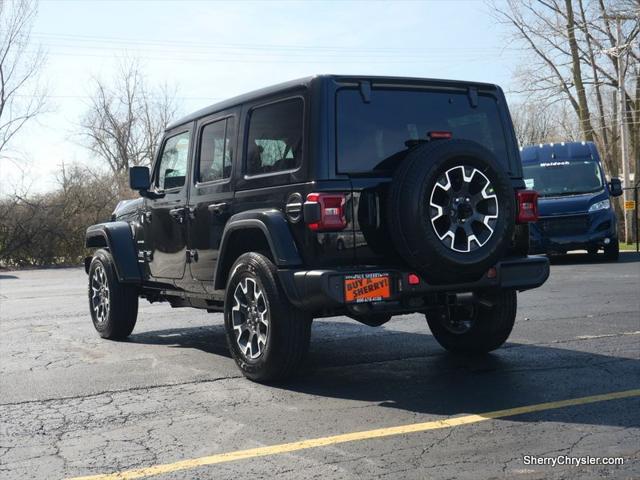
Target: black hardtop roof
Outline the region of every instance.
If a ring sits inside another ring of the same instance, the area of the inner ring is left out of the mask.
[[[301,78],[277,84],[236,96],[198,110],[168,125],[166,129],[170,130],[176,127],[195,120],[232,107],[280,92],[303,87],[309,87],[312,82],[330,80],[347,83],[351,82],[368,81],[374,84],[379,83],[405,83],[409,84],[430,83],[446,86],[462,88],[470,87],[493,90],[499,88],[495,85],[488,83],[465,81],[412,77],[379,76],[365,75],[348,75],[320,74]]]

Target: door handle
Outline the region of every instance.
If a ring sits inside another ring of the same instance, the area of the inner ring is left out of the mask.
[[[221,214],[226,212],[228,208],[228,203],[224,202],[220,202],[222,203],[217,203],[209,205],[208,208],[209,212],[216,214]]]
[[[179,208],[175,208],[168,211],[171,217],[179,223],[181,224],[184,222],[185,216],[185,210],[184,206]]]

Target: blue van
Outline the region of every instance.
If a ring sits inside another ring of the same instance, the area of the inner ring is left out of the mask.
[[[619,178],[613,178],[607,183],[596,146],[591,142],[564,142],[557,144],[543,144],[525,147],[521,151],[524,180],[527,188],[535,190],[539,193],[539,222],[530,225],[530,253],[563,254],[571,250],[587,250],[592,256],[602,249],[607,260],[618,260],[619,252],[616,217],[610,198],[622,195],[622,186]]]

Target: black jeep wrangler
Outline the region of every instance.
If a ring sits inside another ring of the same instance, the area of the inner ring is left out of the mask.
[[[308,350],[312,318],[345,315],[370,326],[380,326],[396,314],[423,312],[437,342],[452,352],[488,352],[504,344],[512,329],[516,313],[516,292],[541,286],[550,274],[546,257],[528,257],[528,223],[537,219],[537,193],[525,189],[519,153],[504,95],[496,85],[453,81],[382,77],[315,76],[256,91],[195,112],[169,126],[152,169],[132,167],[129,184],[142,198],[120,202],[109,222],[88,227],[85,246],[98,249],[84,264],[89,277],[89,305],[94,326],[103,338],[121,339],[130,335],[136,322],[139,298],[223,313],[229,349],[244,375],[258,381],[281,379],[293,373]]]

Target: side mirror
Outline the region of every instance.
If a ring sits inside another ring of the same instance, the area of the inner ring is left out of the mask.
[[[614,197],[618,197],[622,195],[623,191],[621,181],[619,178],[613,178],[612,177],[609,183],[609,187],[610,195]]]
[[[140,192],[140,194],[144,196],[144,192],[147,192],[150,188],[150,175],[149,168],[144,166],[134,166],[129,168],[129,184],[131,189]]]

